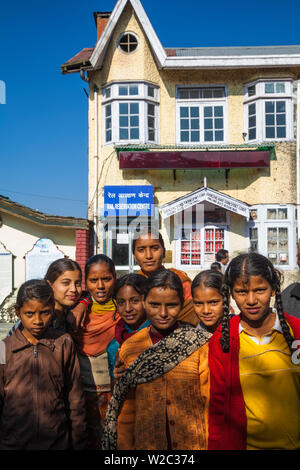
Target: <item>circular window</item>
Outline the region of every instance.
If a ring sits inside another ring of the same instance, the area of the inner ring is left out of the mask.
[[[138,38],[132,33],[123,33],[119,40],[119,47],[123,52],[127,53],[131,53],[135,51],[137,49],[138,45]]]

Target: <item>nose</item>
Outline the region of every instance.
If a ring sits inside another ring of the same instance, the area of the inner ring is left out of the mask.
[[[40,315],[41,314],[36,313],[38,314],[35,314],[33,323],[35,324],[33,325],[42,325],[43,323],[42,319]]]
[[[97,284],[97,288],[102,290],[106,289],[105,288],[104,282],[100,279],[99,279]]]
[[[210,313],[210,309],[209,305],[205,303],[204,305],[204,309],[203,312],[205,315]]]
[[[249,291],[247,295],[247,299],[246,300],[248,305],[254,305],[258,302],[257,301],[256,297],[255,292]]]
[[[69,287],[69,291],[71,292],[75,292],[77,291],[77,287],[75,283],[71,283]]]
[[[165,305],[161,305],[159,310],[159,314],[161,318],[162,317],[164,318],[168,316],[168,314],[167,307]]]
[[[127,313],[131,312],[132,308],[130,301],[129,300],[125,302],[125,309],[126,313]]]
[[[152,253],[150,247],[147,247],[145,251],[145,256],[147,259],[151,259],[152,257]]]

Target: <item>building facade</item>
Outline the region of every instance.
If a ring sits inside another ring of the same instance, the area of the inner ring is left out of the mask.
[[[183,269],[192,277],[215,261],[215,253],[221,248],[227,249],[231,256],[252,249],[265,255],[285,273],[285,284],[297,276],[297,258],[299,187],[299,107],[300,46],[187,48],[163,48],[139,0],[119,0],[112,12],[95,12],[94,16],[97,29],[97,41],[95,47],[84,49],[61,66],[63,74],[78,73],[89,85],[89,195],[90,219],[94,221],[96,233],[94,252],[104,252],[113,258],[120,273],[135,270],[131,242],[137,227],[145,226],[151,217],[163,235],[167,251],[165,265]]]

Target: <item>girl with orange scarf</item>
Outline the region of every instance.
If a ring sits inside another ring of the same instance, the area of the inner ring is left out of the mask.
[[[87,261],[85,268],[85,278],[86,286],[92,298],[91,306],[83,321],[73,336],[77,349],[81,371],[81,375],[85,391],[87,416],[89,436],[89,449],[100,450],[101,446],[102,424],[104,420],[111,395],[111,382],[108,365],[107,347],[114,337],[115,326],[120,318],[116,311],[116,305],[112,297],[113,292],[116,280],[115,266],[111,259],[102,254],[94,256]]]

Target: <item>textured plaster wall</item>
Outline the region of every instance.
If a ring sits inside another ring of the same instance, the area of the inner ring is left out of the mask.
[[[100,88],[109,82],[127,80],[148,80],[158,85],[160,98],[159,115],[159,145],[176,145],[176,105],[175,94],[177,85],[208,84],[220,84],[228,86],[228,144],[243,144],[244,119],[243,98],[243,85],[258,78],[291,78],[295,80],[300,73],[300,69],[278,69],[208,70],[158,70],[147,39],[130,5],[123,12],[109,45],[102,70],[93,73],[89,76]],[[208,186],[250,204],[283,203],[296,203],[296,152],[295,141],[276,144],[276,159],[271,161],[269,169],[236,169],[225,172],[225,170],[185,170],[173,172],[173,170],[151,171],[121,171],[114,147],[103,145],[103,126],[100,93],[98,118],[99,122],[99,145],[97,151],[99,158],[99,207],[103,207],[103,187],[108,184],[130,184],[135,185],[150,184],[154,186],[156,202],[162,205],[203,186],[204,177],[206,177]],[[94,156],[96,152],[94,145],[94,108],[93,91],[90,90],[89,128],[90,150],[89,154],[90,170],[89,174],[90,194],[90,202],[93,196],[95,178],[94,171]],[[245,221],[232,213],[230,245],[234,251],[239,251],[240,246],[245,250]],[[123,31],[131,31],[138,35],[140,42],[138,50],[133,54],[124,54],[117,49],[116,44],[118,38]],[[170,239],[168,249],[174,249],[174,243]]]

